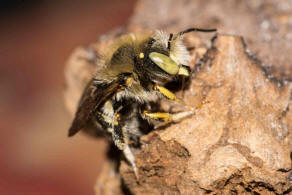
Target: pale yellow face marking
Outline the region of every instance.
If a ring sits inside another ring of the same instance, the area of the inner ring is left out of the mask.
[[[142,58],[140,59],[144,58],[144,53],[141,52],[139,55],[139,58]]]
[[[180,67],[178,73],[178,75],[189,76],[189,71],[184,67]]]

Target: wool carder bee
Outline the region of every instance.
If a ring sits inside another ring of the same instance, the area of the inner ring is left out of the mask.
[[[134,156],[129,145],[129,139],[137,140],[143,133],[141,125],[144,121],[159,120],[165,122],[177,122],[189,115],[193,114],[193,110],[184,111],[173,114],[166,112],[151,112],[149,103],[158,101],[163,98],[177,102],[182,101],[176,95],[165,87],[165,84],[181,77],[190,77],[190,71],[189,65],[190,61],[190,55],[186,47],[183,42],[183,35],[192,31],[209,32],[217,31],[214,29],[203,29],[191,28],[176,34],[168,34],[162,31],[158,31],[150,35],[140,34],[127,34],[117,38],[109,48],[104,52],[104,56],[98,62],[102,67],[86,87],[80,100],[78,108],[75,117],[69,130],[69,136],[73,136],[80,130],[86,127],[88,123],[93,123],[97,132],[102,132],[111,136],[114,143],[124,154],[126,158],[132,166],[136,175],[138,175]]]

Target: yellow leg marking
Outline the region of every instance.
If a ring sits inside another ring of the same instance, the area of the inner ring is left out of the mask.
[[[120,113],[117,113],[115,116],[117,120],[120,120],[120,115],[121,117]]]
[[[194,111],[192,110],[188,111],[185,111],[172,114],[170,113],[164,113],[160,112],[154,113],[149,113],[146,111],[143,112],[144,115],[150,118],[155,119],[161,119],[165,122],[178,122],[185,118],[186,118],[194,114]]]
[[[155,84],[154,87],[154,89],[159,91],[161,93],[166,97],[171,100],[179,102],[182,102],[182,100],[178,99],[175,94],[170,91],[167,89],[159,85]]]
[[[160,112],[154,113],[149,113],[146,111],[144,111],[145,116],[146,116],[153,119],[161,119],[166,122],[171,121],[171,114],[169,113],[158,113]]]
[[[120,114],[118,112],[116,115],[115,113],[114,124],[114,125],[118,125],[118,121],[120,120]]]

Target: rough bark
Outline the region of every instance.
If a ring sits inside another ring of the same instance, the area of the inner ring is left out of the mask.
[[[291,70],[290,62],[285,60],[283,64],[276,64],[278,58],[289,60],[291,57],[286,50],[291,46],[285,44],[282,52],[273,53],[264,47],[265,42],[258,38],[258,34],[252,35],[251,31],[246,29],[250,50],[257,51],[262,60],[256,59],[246,46],[242,38],[238,36],[219,34],[211,43],[206,39],[193,34],[186,37],[186,45],[196,48],[192,51],[194,72],[190,87],[184,91],[184,102],[196,109],[195,115],[181,122],[143,136],[141,140],[142,145],[141,150],[135,150],[136,161],[140,177],[137,183],[132,168],[125,161],[121,162],[120,173],[116,173],[113,166],[109,161],[104,168],[95,187],[97,194],[212,194],[288,194],[292,192],[291,160],[290,155],[292,148],[292,118],[291,83],[273,78],[262,62],[271,63],[280,68],[276,73],[282,74],[282,69]],[[97,55],[111,40],[111,38],[124,31],[138,32],[143,28],[165,28],[170,29],[174,32],[183,27],[190,27],[197,17],[194,10],[204,7],[205,3],[198,0],[196,6],[185,1],[174,1],[170,4],[163,0],[155,10],[154,1],[141,1],[138,5],[130,25],[126,28],[110,34],[96,45],[77,49],[72,55],[68,62],[66,71],[67,87],[65,95],[67,105],[73,114],[83,88],[98,68],[92,63],[97,59]],[[220,4],[209,1],[210,7],[234,6],[234,2]],[[251,12],[249,8],[241,9],[237,12],[243,16]],[[151,15],[156,11],[156,15],[162,14],[158,19],[151,19]],[[210,13],[204,17],[207,23],[214,13]],[[222,14],[222,18],[228,20],[233,19],[218,10]],[[271,50],[276,50],[280,47],[275,42]],[[259,15],[268,15],[269,12],[264,9]],[[257,19],[251,19],[253,25],[257,24]],[[163,103],[162,107],[167,110],[168,104]],[[256,40],[262,47],[255,46]],[[237,5],[244,8],[244,2]],[[292,76],[286,72],[285,78]],[[165,16],[161,13],[163,6]],[[179,23],[174,21],[184,21]]]
[[[140,183],[136,183],[130,167],[123,162],[121,169],[121,174],[126,186],[135,194],[159,194],[163,193],[170,194],[180,194],[205,193],[209,192],[216,193],[246,192],[271,193],[280,193],[288,192],[292,186],[287,179],[288,172],[291,168],[290,152],[291,148],[291,129],[287,129],[291,121],[287,117],[291,114],[288,108],[291,103],[290,98],[291,90],[289,85],[283,85],[269,80],[261,69],[258,63],[248,56],[241,38],[236,36],[218,35],[218,38],[214,41],[213,46],[205,57],[206,61],[201,69],[194,75],[190,89],[185,92],[185,102],[196,108],[202,102],[204,103],[196,111],[194,116],[164,130],[155,132],[144,137],[142,150],[137,154],[137,166],[139,167]]]

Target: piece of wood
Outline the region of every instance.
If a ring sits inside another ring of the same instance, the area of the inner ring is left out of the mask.
[[[192,77],[190,88],[185,91],[183,100],[189,105],[196,109],[195,115],[181,122],[142,137],[142,149],[135,151],[136,160],[140,178],[138,183],[131,167],[123,160],[120,167],[120,173],[115,173],[114,167],[110,162],[106,163],[95,187],[97,194],[152,194],[250,194],[254,193],[265,194],[288,194],[292,192],[291,173],[292,129],[292,122],[291,83],[271,78],[260,61],[250,54],[249,50],[241,37],[221,34],[210,43],[210,35],[201,35],[193,34],[186,37],[186,44],[196,48],[192,53],[193,59],[192,66],[195,71]],[[149,28],[163,28],[176,32],[185,27],[191,27],[197,16],[191,11],[205,6],[203,2],[198,1],[197,6],[184,1],[163,1],[159,4],[149,0],[139,2],[135,13],[131,20],[130,25],[122,32],[137,32]],[[72,114],[75,112],[78,100],[86,84],[98,68],[92,63],[96,60],[98,55],[118,33],[112,33],[96,45],[77,49],[68,61],[65,73],[67,82],[65,94],[66,104]],[[269,53],[265,42],[260,42],[260,47],[254,43],[260,35],[251,33],[247,35],[252,51],[258,51],[263,61],[275,63],[280,54]],[[208,27],[212,27],[211,16],[222,13],[218,11],[205,16]],[[281,59],[289,60],[291,56],[283,49]],[[210,1],[210,6],[217,10],[225,4],[219,5]],[[274,65],[290,71],[290,67],[285,61],[284,65]],[[241,10],[237,14],[243,15],[248,13],[240,3]],[[163,108],[167,110],[169,105],[163,103]],[[156,9],[156,19],[151,18]],[[278,46],[275,42],[273,50],[277,50]],[[252,28],[246,25],[241,28]],[[266,59],[269,54],[272,59]],[[226,22],[233,18],[226,18]],[[285,44],[286,49],[291,47]],[[248,22],[244,20],[241,25]],[[235,5],[231,3],[229,8]]]
[[[124,183],[133,194],[187,194],[211,192],[217,194],[237,192],[238,193],[256,192],[262,194],[276,193],[280,194],[291,190],[292,186],[287,179],[288,173],[291,168],[290,154],[291,150],[291,111],[289,111],[291,89],[289,85],[285,85],[269,80],[262,70],[259,64],[248,56],[245,47],[241,38],[236,36],[220,35],[214,40],[212,49],[210,49],[205,57],[205,62],[199,72],[195,74],[190,88],[185,93],[185,102],[196,108],[199,102],[203,102],[202,106],[197,110],[194,116],[179,123],[172,125],[166,129],[154,132],[142,138],[142,150],[136,155],[140,178],[140,183],[137,183],[129,165],[122,163],[121,173]]]

